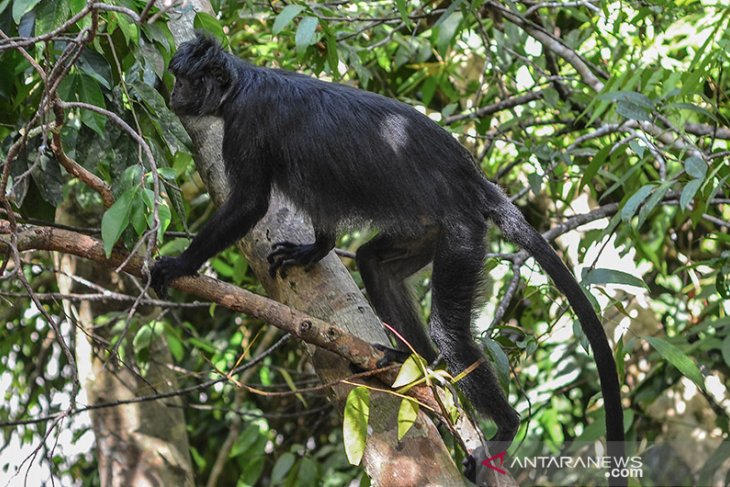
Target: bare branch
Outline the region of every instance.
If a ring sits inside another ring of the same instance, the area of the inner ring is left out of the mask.
[[[517,106],[526,104],[532,101],[542,98],[544,92],[541,90],[512,97],[506,99],[480,108],[472,112],[468,113],[450,116],[445,118],[443,123],[448,125],[461,120],[472,118],[484,117],[500,111],[512,108]]]
[[[55,104],[54,108],[56,119],[56,125],[52,131],[51,149],[59,162],[70,174],[78,178],[101,196],[104,206],[108,208],[112,206],[115,200],[111,188],[107,183],[97,176],[89,171],[72,159],[68,157],[63,148],[61,137],[61,129],[64,122],[64,115],[63,110],[59,104]]]
[[[78,302],[82,301],[93,302],[134,302],[137,298],[134,296],[108,291],[101,293],[34,293],[38,301],[59,301],[64,300]],[[202,302],[198,301],[188,302],[178,302],[153,299],[141,299],[141,305],[157,306],[165,308],[186,308],[209,307],[212,302]],[[0,296],[11,298],[27,298],[29,294],[18,292],[0,291]]]
[[[367,342],[348,333],[342,329],[270,299],[207,276],[195,276],[193,277],[182,277],[172,282],[171,286],[205,300],[215,302],[229,309],[256,317],[292,334],[305,341],[345,358],[362,369],[374,369],[384,353],[374,348]],[[122,267],[123,272],[139,277],[143,276],[143,258],[139,254],[128,255],[115,249],[108,260],[104,253],[102,242],[92,237],[56,228],[22,225],[17,234],[17,250],[46,250],[63,252],[91,260],[108,268],[115,268],[126,262]],[[0,235],[10,233],[11,228],[9,222],[0,221]],[[9,243],[0,240],[0,250],[4,250]]]
[[[87,411],[115,407],[127,404],[146,402],[174,397],[209,388],[219,383],[230,380],[230,377],[251,368],[259,363],[287,341],[291,335],[285,335],[265,351],[253,359],[238,367],[222,377],[184,388],[167,392],[135,397],[134,398],[94,404],[76,409],[45,416],[39,416],[32,419],[16,421],[0,422],[0,427],[11,427],[32,424],[36,424],[52,420],[56,420],[60,417],[72,416]]]
[[[510,21],[524,29],[527,33],[540,42],[545,47],[564,59],[576,70],[586,84],[591,87],[594,91],[598,92],[602,90],[604,85],[593,72],[593,68],[583,59],[581,55],[574,50],[570,48],[559,39],[546,31],[539,26],[529,21],[514,11],[495,2],[489,2],[490,6],[500,11],[501,14]]]
[[[694,135],[701,136],[711,136],[717,139],[730,140],[730,128],[724,127],[717,127],[706,124],[692,123],[688,123],[684,125],[685,131]]]
[[[592,11],[597,13],[600,12],[600,8],[586,0],[575,0],[573,1],[555,1],[543,2],[532,5],[524,12],[524,16],[528,17],[538,10],[544,8],[560,8],[581,7],[585,7]]]

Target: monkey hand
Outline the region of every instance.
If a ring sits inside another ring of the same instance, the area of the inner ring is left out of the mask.
[[[184,259],[169,257],[160,257],[154,264],[151,270],[151,287],[155,290],[159,297],[163,298],[167,296],[167,287],[176,278],[183,276],[196,275],[196,269],[191,269]]]

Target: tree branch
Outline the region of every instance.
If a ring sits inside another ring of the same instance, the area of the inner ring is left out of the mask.
[[[234,311],[242,312],[260,319],[307,342],[341,356],[362,369],[374,369],[384,354],[365,341],[350,334],[342,329],[270,299],[207,276],[180,277],[171,283],[172,287],[206,300],[214,302]],[[113,269],[126,261],[121,270],[136,277],[143,277],[146,273],[142,256],[136,255],[128,255],[115,249],[109,259],[105,256],[102,242],[92,237],[56,228],[35,226],[20,225],[16,245],[18,251],[33,250],[56,251],[74,255],[91,260],[108,268]],[[0,235],[10,234],[10,223],[0,220]],[[0,250],[4,250],[10,244],[0,239]]]
[[[532,101],[542,98],[543,94],[543,90],[539,90],[521,95],[512,97],[506,99],[480,108],[472,112],[468,113],[450,116],[445,118],[443,122],[444,124],[448,125],[461,120],[472,118],[484,117],[500,111],[512,108],[517,106],[526,104]]]

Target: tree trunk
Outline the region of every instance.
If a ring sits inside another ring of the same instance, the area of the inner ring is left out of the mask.
[[[194,481],[184,415],[180,398],[176,397],[162,400],[122,405],[90,411],[96,446],[100,478],[102,487],[153,486],[194,486]],[[143,377],[113,359],[105,364],[103,349],[109,347],[116,333],[111,331],[111,327],[94,327],[96,315],[109,312],[108,305],[93,304],[85,300],[77,304],[64,300],[63,305],[65,314],[75,325],[75,350],[80,382],[90,404],[111,402],[178,389],[177,382],[168,365],[172,360],[165,339],[158,337],[150,344],[149,367]],[[60,293],[72,293],[78,284],[68,276],[79,276],[113,290],[118,290],[125,285],[121,275],[102,272],[94,264],[71,255],[55,253],[54,259],[59,272],[57,280]],[[63,224],[89,226],[72,216],[74,212],[62,206],[56,210],[56,221]],[[131,343],[132,333],[125,338]]]

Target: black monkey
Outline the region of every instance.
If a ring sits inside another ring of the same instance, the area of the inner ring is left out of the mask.
[[[605,406],[608,441],[623,441],[623,417],[616,366],[604,330],[584,292],[556,253],[495,184],[484,178],[468,151],[436,123],[406,104],[372,93],[287,71],[255,67],[224,51],[217,42],[204,35],[181,45],[169,64],[176,80],[170,103],[176,114],[192,116],[213,115],[224,119],[223,157],[231,190],[227,200],[178,258],[161,258],[152,268],[152,286],[162,294],[170,281],[180,276],[193,275],[206,260],[244,236],[266,213],[272,188],[280,190],[311,218],[316,238],[312,244],[275,243],[269,256],[270,274],[283,274],[292,266],[312,266],[334,248],[337,229],[355,224],[373,224],[381,233],[358,250],[356,258],[369,298],[381,319],[395,327],[413,347],[429,361],[436,359],[433,341],[453,373],[459,373],[484,356],[469,332],[474,300],[482,274],[487,220],[494,222],[506,237],[532,254],[572,304],[595,355]],[[520,418],[509,404],[489,367],[484,363],[458,383],[477,410],[493,419],[499,428],[494,441],[508,446],[518,430]],[[433,261],[430,340],[409,298],[403,280]],[[621,454],[620,449],[611,449],[612,456]]]

